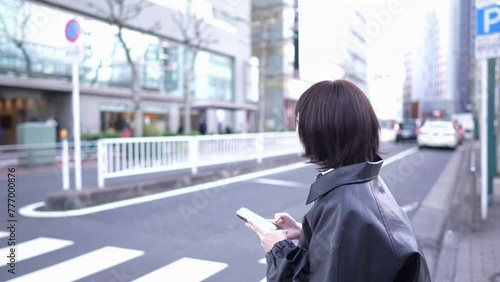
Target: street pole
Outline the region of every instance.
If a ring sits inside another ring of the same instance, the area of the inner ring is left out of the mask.
[[[481,154],[481,217],[483,221],[487,218],[488,178],[488,142],[487,138],[488,136],[487,132],[488,128],[488,113],[487,109],[488,95],[488,61],[484,59],[480,61],[481,67],[481,103],[480,132]]]
[[[487,213],[488,203],[493,192],[493,178],[495,173],[496,161],[496,154],[494,128],[495,87],[495,67],[496,59],[490,59],[492,58],[482,60],[481,65],[482,70],[481,87],[481,136],[480,140],[481,144],[481,217],[484,221],[487,217]]]
[[[493,182],[494,176],[496,172],[496,151],[495,128],[494,120],[495,116],[495,85],[496,63],[496,59],[491,57],[488,61],[488,97],[487,101],[488,123],[487,122],[488,130],[488,138],[487,136],[488,144],[488,194],[491,201],[491,196],[493,193]]]
[[[73,126],[74,148],[74,157],[75,179],[75,187],[77,191],[82,189],[81,160],[81,146],[80,119],[80,103],[79,80],[79,64],[77,59],[72,64],[72,99],[73,121]]]

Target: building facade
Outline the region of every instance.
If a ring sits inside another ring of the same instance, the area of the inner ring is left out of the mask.
[[[133,122],[132,83],[132,71],[118,37],[118,29],[109,16],[110,12],[104,2],[95,0],[70,2],[59,0],[46,0],[29,2],[8,0],[0,0],[0,86],[0,114],[3,120],[8,120],[9,127],[4,129],[2,144],[16,144],[15,128],[18,124],[28,121],[43,121],[53,115],[61,128],[72,130],[71,91],[71,65],[67,60],[66,51],[69,45],[64,34],[65,25],[71,19],[78,19],[82,31],[78,42],[83,50],[79,67],[80,79],[82,134],[106,131],[119,131],[125,122]],[[215,40],[198,53],[194,66],[194,80],[191,87],[192,103],[192,129],[200,129],[201,122],[205,124],[207,134],[221,133],[227,126],[238,132],[247,132],[255,127],[254,117],[257,106],[252,96],[250,33],[250,1],[236,1],[149,0],[148,5],[135,17],[128,21],[122,33],[138,70],[140,103],[143,114],[144,133],[152,135],[178,131],[182,123],[183,103],[184,55],[183,35],[174,17],[190,14],[198,18],[203,18],[207,33]],[[125,4],[137,2],[129,0]]]
[[[467,66],[461,64],[471,57],[461,56],[463,39],[461,37],[461,19],[455,16],[462,10],[459,1],[447,0],[436,4],[426,0],[423,4],[423,11],[419,23],[419,27],[414,30],[416,44],[409,50],[410,58],[405,64],[411,67],[411,73],[406,75],[412,79],[408,83],[411,84],[411,99],[404,98],[405,116],[423,120],[437,116],[449,119],[455,113],[462,110],[461,103],[466,108],[467,100],[461,95],[468,95],[466,90],[462,93],[462,87],[467,87],[468,81],[462,81],[462,75],[467,76]],[[468,46],[465,52],[470,53]]]
[[[403,85],[403,119],[413,119],[418,118],[413,116],[413,112],[412,93],[412,83],[411,85],[412,79],[412,63],[411,56],[412,56],[410,51],[405,52],[403,60],[405,77]]]
[[[456,92],[455,105],[455,112],[458,113],[471,112],[472,110],[473,80],[475,47],[474,43],[475,37],[475,1],[471,0],[460,0],[460,21],[459,54],[460,52],[458,67],[458,91]]]
[[[366,54],[367,50],[366,20],[361,11],[353,2],[343,1],[300,1],[298,9],[299,25],[299,55],[300,77],[307,81],[315,82],[323,80],[345,79],[350,80],[357,85],[368,95]]]
[[[259,59],[261,73],[260,78],[261,87],[259,91],[263,91],[264,103],[264,131],[295,130],[294,108],[300,95],[311,84],[299,79],[298,48],[298,0],[252,0],[252,55]]]

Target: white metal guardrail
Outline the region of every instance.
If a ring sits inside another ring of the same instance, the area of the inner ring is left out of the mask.
[[[297,153],[302,151],[296,132],[271,132],[264,133],[194,136],[164,137],[129,138],[111,139],[102,139],[98,141],[98,186],[103,189],[106,179],[149,173],[191,168],[193,174],[196,174],[199,167],[254,159],[258,162],[262,162],[262,158]]]
[[[62,143],[41,143],[39,144],[27,144],[5,145],[0,146],[0,170],[9,166],[19,166],[49,165],[60,164],[62,157]],[[81,146],[82,160],[97,159],[97,141],[82,141]],[[69,142],[70,159],[73,156],[74,144]]]

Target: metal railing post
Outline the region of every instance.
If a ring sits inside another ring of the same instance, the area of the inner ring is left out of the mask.
[[[257,153],[256,151],[257,159],[257,163],[260,164],[261,164],[263,160],[264,148],[264,134],[262,133],[258,133],[256,137],[256,147]]]
[[[69,169],[69,150],[68,141],[66,137],[67,134],[65,130],[61,132],[62,142],[62,149],[61,153],[62,161],[61,160],[62,166],[62,174],[63,186],[63,190],[69,190],[70,186]]]
[[[188,151],[189,157],[189,162],[191,166],[192,175],[193,174],[197,174],[198,170],[198,166],[199,154],[198,145],[199,139],[194,136],[192,136],[189,141],[189,153]]]
[[[107,154],[106,145],[103,140],[98,140],[97,147],[97,165],[98,187],[100,188],[104,188],[104,170],[107,169],[108,165],[108,158]]]

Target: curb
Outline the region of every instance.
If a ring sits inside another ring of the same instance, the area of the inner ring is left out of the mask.
[[[419,240],[432,278],[436,272],[437,264],[445,229],[450,212],[453,196],[456,190],[457,178],[459,171],[459,167],[463,160],[464,153],[468,149],[457,149],[451,158],[428,194],[422,202],[420,207],[415,214],[412,221],[416,235]],[[464,148],[463,146],[458,148]]]

